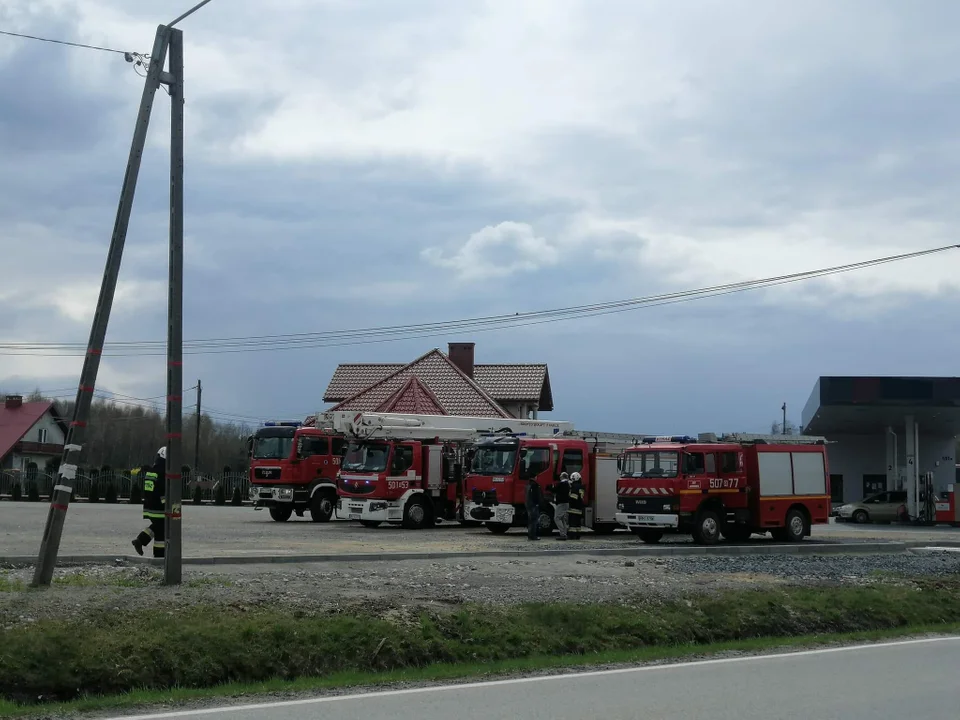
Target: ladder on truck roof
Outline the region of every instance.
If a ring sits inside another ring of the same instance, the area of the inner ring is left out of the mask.
[[[432,438],[470,440],[486,435],[501,435],[512,434],[530,437],[562,437],[564,433],[572,431],[572,422],[532,420],[505,418],[425,415],[397,413],[377,413],[350,411],[329,411],[317,415],[315,426],[319,428],[329,428],[346,435],[355,437]]]
[[[801,435],[764,434],[738,433],[728,433],[718,436],[713,433],[700,433],[697,440],[704,443],[715,442],[731,442],[751,444],[781,444],[785,445],[796,444],[825,444],[829,441],[823,436]]]

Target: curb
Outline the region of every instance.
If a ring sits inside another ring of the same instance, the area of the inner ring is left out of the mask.
[[[797,545],[773,544],[759,544],[703,547],[691,545],[667,545],[630,548],[599,548],[551,550],[514,550],[396,553],[309,554],[291,555],[221,556],[183,558],[183,566],[271,564],[299,564],[329,562],[340,563],[493,558],[595,556],[606,557],[732,556],[781,554],[798,556],[860,554],[893,554],[906,552],[913,547],[928,547],[932,543],[881,542],[821,543],[807,542]],[[58,564],[136,564],[163,566],[163,560],[136,556],[98,555],[65,555],[58,558]],[[0,556],[0,565],[33,565],[37,559],[32,556]]]

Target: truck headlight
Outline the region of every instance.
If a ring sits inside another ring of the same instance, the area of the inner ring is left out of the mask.
[[[279,496],[282,498],[287,498],[292,497],[293,493],[293,488],[281,488],[279,491]]]

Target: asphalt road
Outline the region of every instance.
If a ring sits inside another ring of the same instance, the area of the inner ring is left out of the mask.
[[[461,551],[528,549],[524,532],[519,528],[503,536],[496,536],[482,528],[464,528],[457,525],[442,526],[425,532],[416,532],[390,527],[371,529],[343,521],[323,524],[300,520],[278,523],[271,521],[268,513],[247,508],[185,505],[183,509],[184,556],[189,557],[220,555],[345,554],[362,552]],[[77,503],[69,508],[60,553],[74,555],[128,555],[133,553],[130,541],[145,523],[137,506]],[[16,503],[4,501],[0,503],[0,556],[31,556],[38,551],[49,505],[45,503]],[[833,525],[813,527],[814,539],[871,540],[918,540],[931,543],[960,541],[960,528],[916,528],[876,525]],[[611,536],[595,538],[585,535],[581,547],[637,547],[637,540],[624,531]],[[757,537],[754,542],[771,542]]]
[[[575,674],[321,698],[135,716],[138,720],[170,718],[236,718],[240,720],[307,720],[321,717],[325,720],[489,720],[493,718],[522,718],[530,720],[581,720],[588,717],[609,720],[677,720],[902,720],[910,717],[926,720],[947,720],[960,716],[960,685],[957,674],[960,663],[960,637],[836,649]]]

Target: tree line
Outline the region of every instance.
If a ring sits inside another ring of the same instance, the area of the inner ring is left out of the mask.
[[[92,403],[80,466],[89,469],[121,471],[134,469],[153,462],[157,451],[165,442],[166,431],[164,414],[150,407],[97,398]],[[185,414],[183,420],[183,470],[203,473],[244,472],[248,467],[247,438],[255,429],[247,424],[218,421],[202,413],[200,420],[199,447],[199,465],[195,469],[197,419],[195,414]],[[75,404],[71,401],[54,401],[55,414],[69,425]],[[36,391],[25,400],[30,402],[48,400]],[[47,470],[55,470],[58,457]]]

